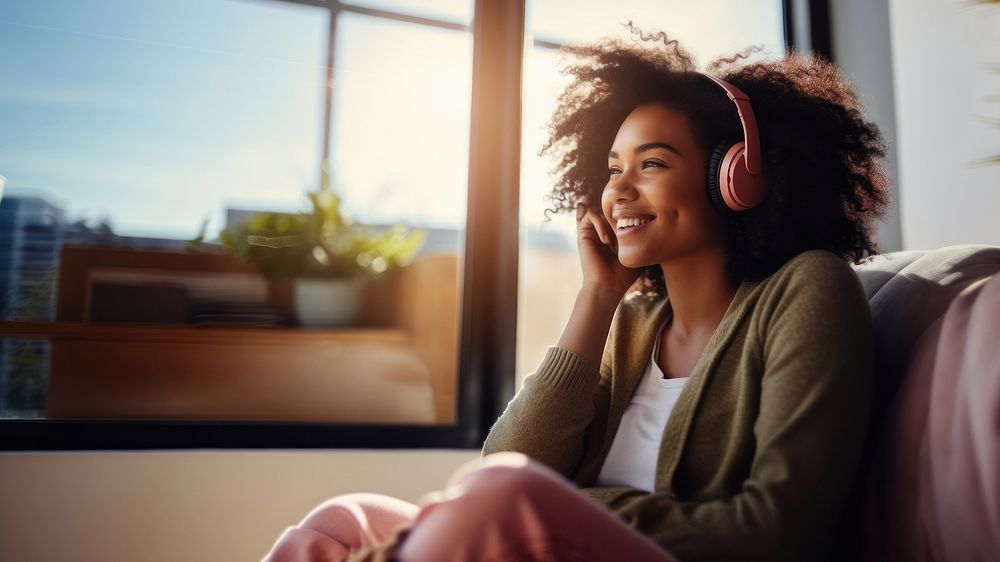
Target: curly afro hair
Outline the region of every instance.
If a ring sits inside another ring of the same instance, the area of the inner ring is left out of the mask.
[[[812,54],[791,53],[778,60],[748,61],[757,48],[750,48],[731,57],[715,59],[705,71],[738,87],[750,97],[758,125],[769,194],[759,206],[749,211],[724,213],[726,273],[734,281],[767,277],[794,256],[809,249],[826,249],[856,264],[879,252],[872,238],[873,222],[885,211],[889,198],[887,181],[880,163],[887,150],[877,127],[864,119],[858,97],[833,63]],[[686,115],[698,143],[708,156],[723,139],[742,139],[742,128],[735,107],[718,85],[696,71],[692,56],[662,32],[647,36],[630,21],[627,26],[634,37],[631,44],[609,37],[588,45],[561,47],[560,57],[575,56],[578,60],[560,71],[573,79],[560,98],[549,125],[549,138],[538,155],[555,152],[561,156],[554,171],[556,185],[548,198],[552,205],[545,213],[573,212],[582,201],[598,201],[608,180],[607,155],[621,123],[636,106],[653,102]],[[645,266],[640,281],[645,292],[662,293],[665,287],[660,266]]]

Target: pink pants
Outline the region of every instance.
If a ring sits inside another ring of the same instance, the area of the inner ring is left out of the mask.
[[[353,554],[386,541],[399,526],[408,526],[412,529],[404,538],[397,558],[402,562],[541,561],[592,561],[677,562],[675,558],[647,537],[629,527],[611,511],[581,494],[569,481],[542,464],[518,453],[505,452],[490,455],[463,465],[452,476],[445,490],[427,495],[420,499],[421,506],[383,495],[363,493],[336,496],[319,505],[295,527],[288,527],[263,562],[343,561]]]

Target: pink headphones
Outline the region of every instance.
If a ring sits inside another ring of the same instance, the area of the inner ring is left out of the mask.
[[[749,210],[760,204],[767,195],[768,189],[764,180],[762,159],[757,125],[748,95],[733,85],[706,74],[704,75],[723,88],[730,100],[735,103],[743,129],[743,141],[724,140],[717,146],[709,158],[708,179],[709,197],[716,209],[724,213],[728,209],[736,212]]]

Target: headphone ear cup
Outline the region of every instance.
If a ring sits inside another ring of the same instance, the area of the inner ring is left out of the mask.
[[[709,200],[716,211],[722,214],[727,214],[730,210],[726,204],[721,192],[723,179],[722,160],[736,142],[729,140],[724,140],[717,144],[710,156],[708,161],[707,182],[707,188]]]

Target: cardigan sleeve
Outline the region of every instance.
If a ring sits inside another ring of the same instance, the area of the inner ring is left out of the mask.
[[[668,491],[652,493],[628,488],[585,488],[581,492],[611,509],[631,525],[686,562],[744,560],[822,560],[845,502],[860,456],[870,408],[873,361],[873,343],[870,311],[861,284],[853,270],[844,261],[817,260],[778,280],[776,291],[766,298],[761,295],[759,333],[747,337],[760,337],[764,371],[761,380],[760,410],[752,431],[757,443],[749,474],[736,496],[705,501],[682,501]]]
[[[569,479],[573,480],[587,445],[589,433],[596,430],[594,423],[605,419],[611,393],[611,350],[606,344],[599,369],[579,355],[569,350],[554,345],[548,348],[539,367],[525,378],[520,389],[491,428],[482,448],[482,455],[503,451],[520,452],[548,466]],[[611,329],[612,334],[617,322],[613,321]]]

